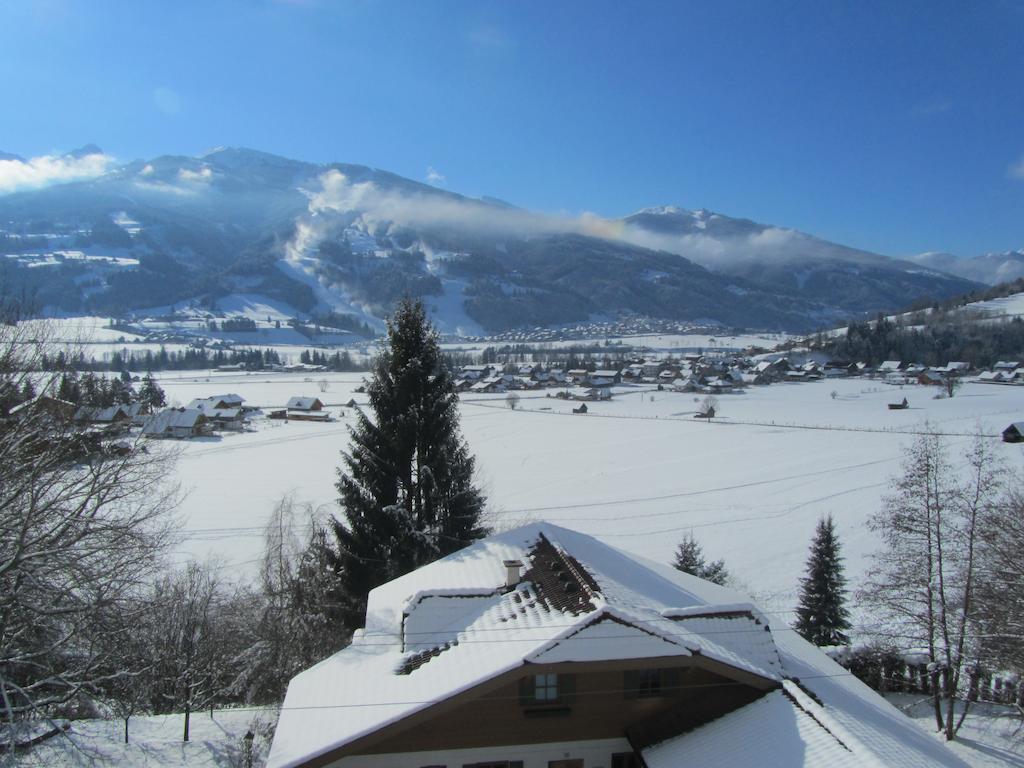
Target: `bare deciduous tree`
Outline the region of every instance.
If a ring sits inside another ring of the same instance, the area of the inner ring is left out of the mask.
[[[1024,494],[1020,490],[1020,477],[1015,482],[998,507],[993,520],[982,530],[979,556],[981,577],[978,582],[979,624],[984,646],[985,661],[990,668],[1011,670],[1019,674],[1024,671],[1024,556]]]
[[[290,679],[303,669],[325,658],[345,645],[349,636],[342,623],[342,605],[337,577],[330,564],[328,534],[311,505],[297,505],[293,496],[287,495],[278,502],[267,523],[259,592],[252,602],[260,607],[254,622],[254,638],[241,655],[238,665],[238,675],[232,685],[233,692],[247,702],[281,700]]]
[[[948,741],[954,738],[966,714],[966,705],[958,720],[954,708],[958,694],[972,686],[969,677],[977,670],[983,647],[976,627],[981,608],[977,594],[981,533],[991,525],[1001,486],[1001,469],[988,443],[979,435],[967,457],[966,468],[951,465],[940,435],[930,432],[919,437],[906,451],[902,475],[894,479],[893,492],[885,499],[883,509],[872,518],[871,527],[881,534],[885,547],[874,556],[874,564],[859,595],[863,604],[873,610],[880,623],[874,632],[904,650],[925,650],[934,693],[935,724]]]
[[[39,397],[0,409],[0,712],[4,721],[19,719],[69,701],[80,693],[93,691],[108,680],[117,637],[126,630],[121,616],[132,609],[132,598],[159,567],[171,534],[169,511],[176,501],[176,490],[164,481],[171,471],[173,455],[155,446],[114,450],[101,437],[79,434],[70,425],[69,406],[49,397],[55,381],[40,371],[42,354],[52,347],[45,324],[27,323],[0,326],[0,392],[24,389],[24,382],[35,379]]]
[[[719,402],[717,398],[711,395],[707,395],[698,405],[697,415],[700,417],[709,419],[714,418],[719,409]]]

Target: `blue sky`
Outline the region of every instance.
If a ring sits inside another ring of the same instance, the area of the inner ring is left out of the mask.
[[[940,249],[963,255],[1024,247],[1024,2],[921,2],[577,2],[254,0],[187,2],[88,0],[6,0],[0,7],[0,71],[4,95],[0,149],[31,157],[95,142],[120,159],[198,153],[218,145],[248,146],[306,160],[363,163],[424,180],[470,195],[488,194],[537,210],[619,216],[652,204],[702,208],[803,230],[847,244],[897,256]]]

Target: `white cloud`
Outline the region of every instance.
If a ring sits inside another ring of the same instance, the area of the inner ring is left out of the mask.
[[[1009,177],[1016,179],[1024,179],[1024,155],[1022,155],[1016,162],[1010,165],[1007,171]]]
[[[306,192],[310,200],[307,213],[296,222],[296,235],[286,247],[287,258],[301,261],[320,242],[336,234],[354,219],[371,231],[381,228],[401,227],[455,231],[499,241],[509,238],[562,234],[586,235],[677,254],[707,266],[731,261],[756,259],[785,260],[805,253],[812,239],[796,231],[771,227],[752,233],[716,236],[702,233],[676,234],[658,233],[590,213],[575,215],[552,215],[509,207],[500,207],[473,200],[435,193],[409,192],[382,189],[372,182],[353,183],[343,174],[333,168],[319,177],[319,189]],[[823,252],[823,243],[814,240],[815,253]]]
[[[95,178],[106,172],[115,159],[101,153],[95,153],[80,157],[49,155],[35,157],[28,160],[0,160],[0,194],[8,193],[27,189],[34,189],[57,183]]]
[[[432,166],[428,166],[425,178],[428,183],[435,186],[444,185],[446,182],[446,177]]]
[[[205,183],[210,181],[213,175],[211,167],[203,166],[200,170],[194,171],[184,168],[180,168],[177,175],[179,180],[186,183]]]
[[[151,175],[155,170],[152,164],[146,164],[139,173],[139,175],[144,176]]]

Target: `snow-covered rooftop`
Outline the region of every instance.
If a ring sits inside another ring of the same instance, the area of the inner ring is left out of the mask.
[[[729,716],[739,734],[762,715],[792,720],[787,739],[816,739],[816,747],[805,754],[833,754],[836,732],[842,732],[844,754],[852,751],[851,765],[963,765],[957,758],[821,652],[784,626],[773,629],[757,608],[732,591],[603,544],[588,535],[540,522],[490,537],[370,592],[365,629],[356,633],[351,646],[295,677],[288,688],[268,766],[284,768],[326,753],[527,663],[576,662],[675,656],[698,656],[726,665],[764,689],[784,690],[704,727],[727,731],[721,738],[733,740]],[[803,694],[785,681],[794,677],[821,702],[820,711],[808,721],[795,702]],[[506,560],[522,561],[528,569],[515,587],[506,589]],[[705,739],[687,736],[685,749],[699,754]],[[823,712],[830,718],[825,738],[819,734]],[[785,765],[825,765],[810,761]]]

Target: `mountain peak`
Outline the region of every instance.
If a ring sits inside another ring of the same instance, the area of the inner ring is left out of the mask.
[[[104,154],[103,150],[100,147],[93,143],[89,143],[67,153],[66,157],[77,158],[81,158],[93,155],[100,155]]]

